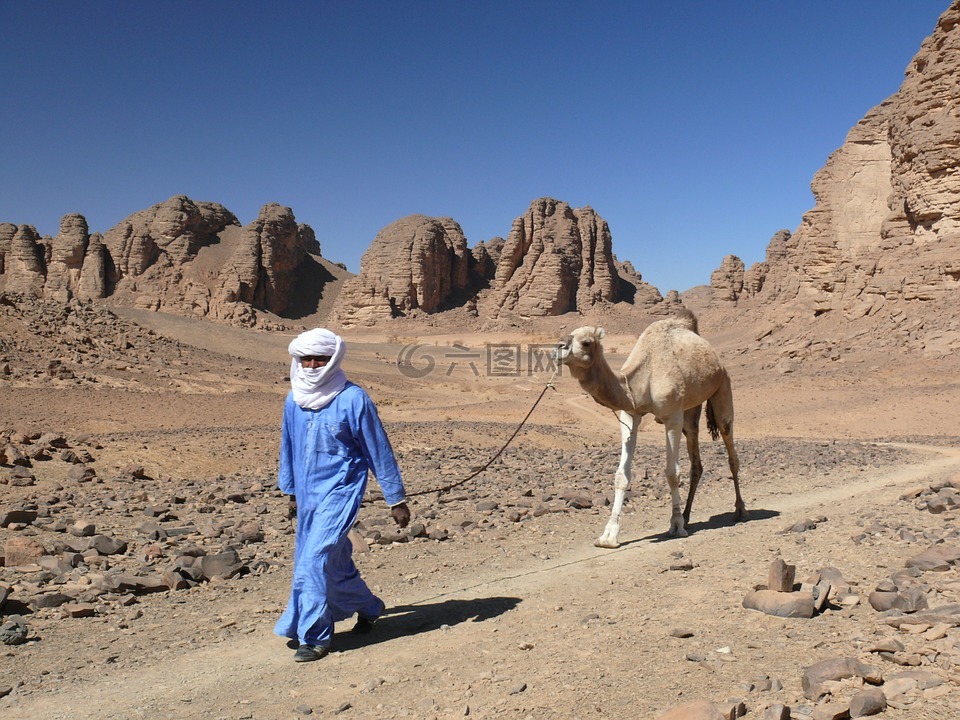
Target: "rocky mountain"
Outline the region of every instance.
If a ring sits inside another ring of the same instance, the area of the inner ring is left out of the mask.
[[[0,290],[65,303],[75,298],[81,301],[107,299],[110,303],[198,316],[249,326],[269,324],[268,314],[290,318],[315,313],[326,289],[338,286],[349,272],[322,259],[315,234],[309,226],[298,224],[291,210],[276,204],[265,205],[255,221],[243,227],[232,213],[217,203],[195,201],[181,194],[128,217],[102,235],[90,234],[85,218],[78,214],[65,215],[57,236],[41,238],[31,225],[0,224]]]
[[[957,140],[960,135],[960,3],[955,2],[939,19],[935,30],[906,69],[905,79],[898,92],[868,112],[811,182],[816,204],[793,233],[781,231],[770,242],[765,261],[747,269],[738,257],[728,256],[710,278],[715,302],[753,315],[786,340],[844,343],[856,338],[936,353],[960,351],[960,154]]]

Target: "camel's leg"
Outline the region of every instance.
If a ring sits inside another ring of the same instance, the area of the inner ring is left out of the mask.
[[[678,412],[664,421],[666,432],[666,466],[665,473],[671,495],[671,502],[672,512],[668,534],[672,536],[686,537],[688,533],[685,529],[681,506],[679,488],[679,451],[683,425],[683,412]]]
[[[688,454],[690,461],[690,480],[688,493],[683,514],[684,524],[689,525],[692,505],[699,481],[702,475],[702,465],[698,439],[701,410],[703,406],[699,405],[684,412],[683,427],[683,433],[686,439]]]
[[[729,465],[732,474],[735,493],[735,512],[734,517],[735,521],[739,522],[747,519],[747,512],[740,491],[738,474],[739,468],[739,459],[734,445],[732,424],[726,432],[721,431],[721,435],[727,450]]]
[[[594,543],[597,547],[612,548],[618,547],[619,522],[626,491],[630,481],[632,463],[639,423],[639,419],[622,410],[618,415],[621,428],[621,451],[620,462],[615,475],[614,487],[615,492],[611,515],[602,534]]]
[[[728,462],[732,475],[735,493],[735,510],[734,519],[738,522],[747,519],[747,512],[741,494],[739,484],[739,459],[734,445],[733,428],[733,422],[734,414],[732,392],[729,378],[726,378],[714,396],[710,398],[711,410],[715,419],[717,427],[725,445],[728,456]]]

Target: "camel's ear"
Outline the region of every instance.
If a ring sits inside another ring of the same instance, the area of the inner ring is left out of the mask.
[[[598,327],[596,332],[596,336],[598,340],[603,340],[605,336],[605,332],[604,328],[600,327]]]

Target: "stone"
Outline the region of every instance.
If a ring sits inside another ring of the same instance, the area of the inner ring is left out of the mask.
[[[725,720],[737,720],[737,718],[744,717],[747,713],[747,709],[744,702],[736,700],[729,701],[716,704],[718,709]]]
[[[38,515],[37,510],[17,509],[0,511],[0,527],[5,528],[11,524],[28,525],[32,523],[37,519]]]
[[[120,539],[101,534],[91,536],[88,547],[97,551],[100,555],[107,556],[126,553],[127,547],[127,543]]]
[[[814,611],[817,613],[822,612],[828,601],[832,587],[827,580],[823,577],[811,590],[814,600]]]
[[[934,572],[944,572],[950,569],[951,565],[957,562],[960,557],[956,548],[943,545],[936,545],[919,554],[911,557],[905,563],[906,568],[916,568],[923,572],[931,571]]]
[[[893,608],[895,603],[899,597],[899,593],[895,591],[886,591],[874,590],[869,594],[868,599],[869,604],[878,612],[884,612]]]
[[[882,682],[882,675],[879,668],[862,663],[853,658],[844,658],[840,657],[823,660],[806,668],[802,678],[802,686],[804,697],[814,701],[818,700],[827,692],[823,683],[854,677],[859,677],[869,682]]]
[[[927,670],[908,670],[896,674],[887,679],[884,688],[890,683],[894,683],[903,681],[914,684],[912,685],[920,690],[924,690],[942,685],[946,682],[945,679]]]
[[[877,652],[875,653],[885,652],[889,653],[902,652],[905,648],[902,642],[896,638],[889,637],[867,645],[863,648],[868,652]]]
[[[169,588],[160,575],[152,575],[142,576],[119,573],[104,575],[103,580],[103,586],[105,590],[122,594],[129,593],[139,595],[167,591]]]
[[[65,613],[68,617],[75,618],[81,618],[92,617],[97,614],[96,606],[92,603],[80,602],[72,602],[61,606],[61,612]]]
[[[916,587],[906,589],[899,593],[893,603],[892,608],[900,610],[905,613],[915,613],[928,607],[928,603],[925,595],[921,588]]]
[[[34,597],[30,605],[36,608],[55,608],[70,602],[74,599],[69,595],[58,592],[46,593]]]
[[[850,712],[849,703],[841,701],[834,701],[815,706],[811,716],[812,720],[844,720],[850,717]]]
[[[67,475],[67,479],[74,482],[81,483],[91,482],[97,475],[96,470],[88,466],[81,464],[77,464],[70,469]]]
[[[77,520],[68,528],[68,532],[72,535],[78,537],[90,537],[96,534],[96,527],[93,523],[81,520]]]
[[[20,645],[27,641],[29,631],[26,623],[15,619],[11,619],[3,622],[0,626],[0,643],[7,645]]]
[[[778,558],[771,563],[768,573],[767,589],[772,591],[788,593],[792,592],[794,588],[794,583],[796,566],[786,564],[782,559]]]
[[[785,592],[764,589],[748,592],[742,603],[743,608],[757,610],[766,614],[779,617],[812,618],[814,614],[814,597],[809,591]]]
[[[782,704],[774,704],[765,709],[758,720],[791,720],[791,711],[789,707]]]
[[[42,543],[33,537],[25,537],[15,536],[7,539],[4,544],[4,550],[5,566],[14,567],[34,564],[44,555],[48,554]]]
[[[205,578],[209,580],[215,578],[228,579],[234,577],[239,574],[244,570],[244,565],[240,559],[238,554],[233,550],[228,550],[221,553],[205,555],[199,559],[200,567]]]

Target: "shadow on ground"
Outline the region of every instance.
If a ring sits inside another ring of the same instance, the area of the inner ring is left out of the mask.
[[[686,527],[690,534],[706,531],[733,527],[739,524],[734,517],[734,511],[712,515],[708,520],[688,523]],[[750,509],[746,520],[741,522],[751,522],[771,519],[780,516],[780,512],[775,510],[755,509]],[[650,542],[654,543],[682,539],[667,534],[667,531],[650,535],[623,543],[622,546],[642,542]]]
[[[513,597],[491,597],[466,600],[446,600],[441,602],[389,607],[368,634],[358,635],[348,630],[336,633],[331,647],[336,651],[345,651],[398,638],[437,630],[444,626],[453,626],[467,621],[480,622],[496,617],[517,607],[522,599]]]

